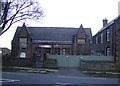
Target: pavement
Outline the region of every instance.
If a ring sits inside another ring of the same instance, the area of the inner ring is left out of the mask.
[[[108,75],[112,75],[113,78],[118,78],[118,74],[120,77],[120,73],[106,72],[101,72],[87,71],[80,71],[80,68],[65,68],[67,67],[63,68],[59,68],[59,70],[55,69],[41,69],[35,68],[21,67],[12,67],[14,68],[18,68],[21,70],[17,72],[29,73],[33,73],[48,74],[53,75],[68,76],[76,76],[74,77],[78,76],[76,77],[85,76],[91,76],[106,77],[112,77],[110,76],[105,76]]]

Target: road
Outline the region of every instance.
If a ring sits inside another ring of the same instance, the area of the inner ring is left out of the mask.
[[[57,85],[62,84],[62,85],[71,84],[80,84],[78,85],[83,84],[118,84],[118,80],[120,79],[114,78],[108,78],[94,77],[90,77],[84,76],[86,77],[80,76],[82,77],[68,76],[52,75],[48,74],[44,74],[30,73],[25,73],[9,72],[3,72],[2,75],[3,80],[2,81],[3,84],[59,84]]]

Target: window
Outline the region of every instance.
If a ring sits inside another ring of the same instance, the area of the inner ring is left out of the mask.
[[[107,41],[110,41],[110,29],[107,29]]]
[[[98,36],[96,36],[96,44],[98,44]]]
[[[103,43],[103,33],[101,33],[101,43]]]
[[[50,54],[51,52],[51,48],[45,48],[45,52],[46,54]]]
[[[35,50],[36,56],[40,57],[41,55],[41,48],[40,47],[36,47]]]
[[[65,55],[65,49],[63,49],[62,54]]]
[[[19,41],[20,49],[26,49],[27,47],[27,38],[20,38]]]
[[[79,44],[85,44],[85,39],[78,39],[77,42]]]
[[[60,48],[55,48],[54,53],[56,55],[60,55]]]
[[[68,48],[64,48],[62,54],[65,55],[70,55],[70,49]]]
[[[20,54],[20,58],[25,58],[26,57],[26,53],[25,52],[21,52]]]
[[[107,48],[107,56],[110,56],[110,48]]]

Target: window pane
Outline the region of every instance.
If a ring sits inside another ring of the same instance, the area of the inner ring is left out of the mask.
[[[98,44],[98,35],[96,38],[96,44]]]
[[[36,46],[35,51],[36,56],[40,57],[41,55],[41,48],[39,47],[37,47]]]
[[[110,56],[110,48],[107,48],[107,56]]]
[[[21,38],[20,37],[19,42],[20,49],[26,49],[27,47],[27,38]]]
[[[70,49],[68,48],[64,48],[62,54],[65,55],[70,55]]]
[[[70,55],[70,49],[66,49],[66,50],[65,54],[68,55]]]
[[[110,29],[108,29],[107,32],[107,41],[110,41]]]
[[[101,33],[101,43],[103,43],[103,33]]]
[[[55,48],[54,53],[56,55],[60,55],[60,49],[59,48]]]
[[[27,38],[20,38],[20,42],[27,42]]]
[[[21,41],[20,45],[20,49],[24,49],[27,48],[27,43],[22,43]]]
[[[45,52],[46,54],[50,54],[51,50],[50,48],[45,48]]]

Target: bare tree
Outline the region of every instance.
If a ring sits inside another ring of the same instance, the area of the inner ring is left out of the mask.
[[[1,35],[7,31],[11,26],[12,25],[17,22],[21,21],[30,20],[28,19],[33,20],[39,21],[42,17],[43,17],[44,13],[41,7],[40,6],[39,2],[36,2],[39,0],[35,1],[37,0],[7,0],[6,2],[2,2],[2,7],[1,18],[2,22],[1,25],[2,31],[0,32],[0,36]]]

